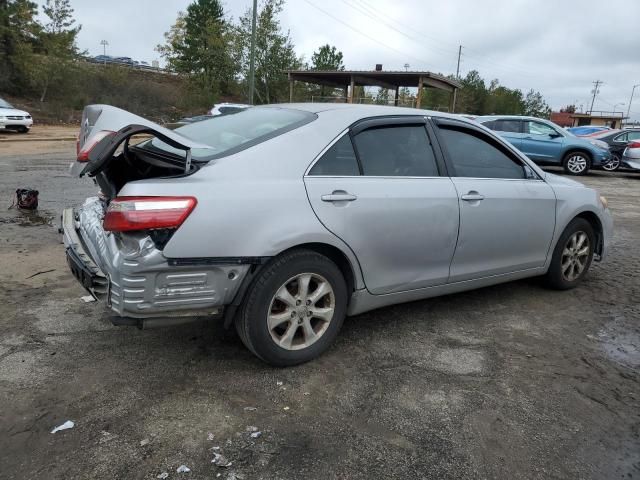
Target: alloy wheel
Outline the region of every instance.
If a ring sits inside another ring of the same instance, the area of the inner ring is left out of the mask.
[[[612,157],[607,163],[603,164],[602,168],[607,171],[613,171],[617,170],[620,166],[620,161],[621,163],[620,157],[617,155],[613,155]]]
[[[306,348],[315,343],[326,331],[334,315],[336,305],[335,296],[332,286],[323,276],[313,273],[301,273],[287,280],[276,292],[271,301],[267,316],[267,323],[271,337],[276,344],[287,350],[298,350]]]
[[[567,281],[571,282],[576,280],[584,271],[588,263],[591,251],[590,241],[588,235],[582,231],[577,231],[569,237],[562,252],[561,263],[561,269],[563,278]]]
[[[569,157],[567,161],[567,168],[571,173],[578,174],[583,173],[587,169],[588,163],[587,159],[582,155],[578,154],[574,154]]]

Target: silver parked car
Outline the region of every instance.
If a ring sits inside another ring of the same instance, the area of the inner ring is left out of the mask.
[[[414,109],[340,104],[294,104],[259,107],[170,130],[106,104],[86,107],[79,137],[79,154],[71,173],[93,176],[102,194],[63,214],[64,239],[70,268],[85,288],[114,311],[114,324],[145,326],[173,324],[204,316],[234,323],[244,344],[261,359],[273,365],[286,366],[308,361],[325,351],[337,335],[345,317],[388,305],[442,295],[543,274],[550,285],[560,289],[574,288],[585,276],[592,261],[605,258],[613,226],[605,198],[578,182],[544,172],[515,148],[481,125],[453,115]],[[141,132],[154,137],[134,145],[131,139]]]

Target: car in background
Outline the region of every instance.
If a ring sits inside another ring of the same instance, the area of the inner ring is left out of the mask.
[[[635,170],[640,170],[640,141],[634,141],[630,142],[623,152],[621,161],[623,167],[629,168]]]
[[[28,133],[33,123],[31,115],[28,112],[17,109],[5,100],[0,97],[0,129],[11,130],[21,133]]]
[[[630,142],[636,141],[640,141],[640,130],[634,129],[621,130],[617,129],[604,131],[590,137],[591,138],[607,143],[612,156],[610,161],[603,165],[603,169],[610,171],[616,171],[621,165],[621,159],[624,151]]]
[[[185,117],[181,119],[176,122],[177,125],[181,126],[198,122],[214,118],[214,116],[210,115],[197,115],[195,116],[189,117]]]
[[[213,106],[209,112],[211,116],[215,116],[231,114],[240,112],[245,110],[251,107],[251,105],[244,104],[224,103],[220,103]]]
[[[475,120],[488,128],[495,131],[536,163],[546,165],[561,165],[567,174],[574,175],[584,175],[593,167],[601,167],[609,161],[611,157],[607,143],[597,140],[579,138],[550,121],[534,117],[518,116],[481,116]]]
[[[76,209],[64,209],[62,224],[69,268],[82,285],[114,313],[113,324],[145,327],[185,323],[203,317],[235,326],[244,345],[259,358],[278,367],[306,362],[326,351],[337,335],[346,315],[355,315],[384,306],[438,296],[532,276],[544,276],[551,287],[563,290],[575,287],[585,278],[592,261],[605,259],[612,234],[612,220],[605,198],[581,183],[547,173],[502,138],[477,123],[441,112],[383,106],[308,103],[263,106],[170,130],[128,112],[106,105],[87,106],[83,113],[77,158],[70,168],[73,175],[94,177],[102,192]],[[140,131],[154,137],[134,146],[126,145]]]
[[[579,137],[586,136],[596,135],[611,129],[610,127],[602,126],[580,126],[576,127],[572,127],[565,129],[574,135]]]

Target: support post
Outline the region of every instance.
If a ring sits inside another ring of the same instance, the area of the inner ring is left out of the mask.
[[[421,108],[422,95],[423,85],[423,76],[420,76],[419,78],[417,95],[416,102],[416,108],[419,109]]]
[[[396,86],[395,91],[394,106],[398,107],[399,93],[399,86]]]
[[[294,85],[294,81],[290,73],[289,75],[289,102],[292,103],[293,103],[293,97]]]
[[[350,91],[348,99],[348,103],[353,103],[354,91],[355,84],[354,83],[354,78],[352,74],[350,77]]]
[[[454,87],[452,94],[450,94],[450,112],[453,113],[455,112],[455,109],[457,97],[457,88]]]
[[[348,85],[345,85],[343,88],[343,95],[345,99],[345,103],[348,103]]]

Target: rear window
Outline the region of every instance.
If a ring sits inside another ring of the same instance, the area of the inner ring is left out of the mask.
[[[180,134],[194,141],[213,147],[213,149],[192,149],[192,156],[193,160],[209,160],[232,154],[263,142],[310,122],[317,118],[315,114],[305,111],[282,108],[275,108],[253,107],[231,115],[222,115],[206,120],[186,125],[175,130]],[[181,156],[185,155],[184,150],[173,148],[157,138],[140,145],[141,149],[160,150]]]

